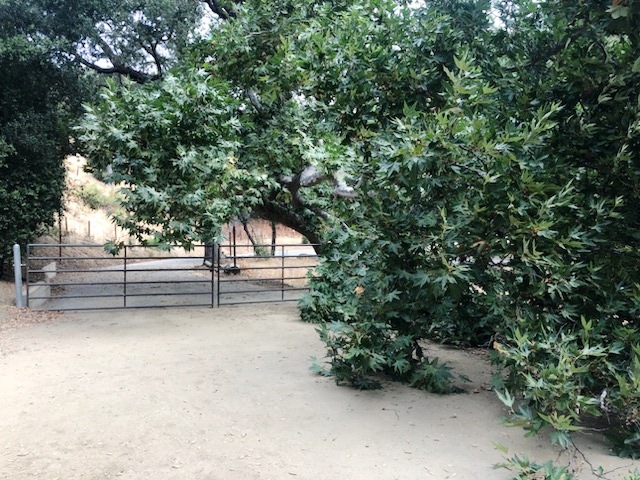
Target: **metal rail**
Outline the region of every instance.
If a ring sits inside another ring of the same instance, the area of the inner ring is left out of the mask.
[[[26,276],[27,291],[26,305],[32,309],[47,310],[90,310],[165,307],[196,307],[297,301],[301,292],[306,291],[306,272],[315,267],[317,257],[312,245],[280,244],[275,246],[276,255],[237,254],[237,252],[272,251],[273,245],[221,245],[216,249],[215,262],[211,262],[211,247],[196,245],[195,252],[166,254],[157,248],[138,245],[127,245],[115,256],[106,253],[102,244],[31,244],[27,246]]]
[[[306,275],[300,275],[299,270],[308,271],[316,267],[317,261],[317,255],[314,249],[315,245],[285,244],[272,245],[267,243],[260,245],[221,245],[217,252],[217,305],[234,305],[264,303],[289,302],[298,300],[301,292],[307,291],[306,280]],[[256,251],[266,250],[275,251],[276,255],[236,255],[238,249],[252,249]],[[231,256],[222,257],[223,251],[233,252]],[[289,272],[298,272],[293,275]]]

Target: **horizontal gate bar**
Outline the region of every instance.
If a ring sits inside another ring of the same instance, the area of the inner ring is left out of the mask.
[[[203,245],[196,245],[194,249],[186,254],[175,253],[167,255],[145,253],[143,245],[126,245],[117,256],[97,256],[97,250],[104,253],[104,246],[97,244],[30,244],[27,249],[27,286],[43,285],[51,288],[51,296],[42,295],[41,290],[28,290],[27,299],[42,301],[50,299],[64,300],[95,301],[123,298],[123,306],[93,305],[66,307],[59,302],[48,304],[58,310],[91,310],[133,308],[151,308],[155,305],[138,305],[146,298],[150,301],[159,297],[174,298],[178,303],[182,297],[187,304],[161,304],[156,301],[155,306],[167,307],[214,306],[253,303],[272,303],[296,301],[292,296],[300,292],[308,291],[308,287],[290,286],[287,282],[301,282],[309,278],[299,273],[315,268],[313,245],[292,243],[288,244],[241,245],[221,244],[217,250],[217,257]],[[221,262],[246,274],[221,278],[220,273],[226,271]],[[275,250],[275,255],[243,254],[260,246]],[[179,286],[212,285],[205,291],[189,292]],[[89,255],[63,255],[70,247],[83,250]],[[240,255],[230,256],[222,255],[222,250],[244,249]],[[58,262],[53,270],[41,267],[45,262]],[[47,255],[46,248],[59,248],[58,255]],[[205,296],[211,299],[209,303],[201,303],[197,299]],[[244,301],[235,297],[249,294],[250,300]],[[255,289],[242,288],[252,283],[257,284]],[[166,268],[154,263],[167,261]],[[281,271],[280,277],[267,271]],[[165,280],[158,274],[166,274],[169,279]],[[174,261],[188,262],[185,264],[170,263]],[[145,291],[145,287],[150,289],[155,287],[156,291]],[[270,260],[272,265],[261,264]],[[260,299],[260,294],[270,298]],[[45,302],[41,309],[48,308]],[[297,249],[292,253],[286,249]],[[37,278],[45,280],[36,283]],[[82,268],[83,263],[90,268]],[[106,291],[96,292],[98,288]],[[280,297],[275,299],[274,292]]]

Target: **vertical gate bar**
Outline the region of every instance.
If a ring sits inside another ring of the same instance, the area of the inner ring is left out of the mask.
[[[29,308],[30,296],[30,270],[29,266],[30,262],[30,249],[31,245],[27,243],[26,260],[26,307]]]
[[[220,266],[221,254],[221,249],[219,246],[218,250],[217,259],[217,271],[216,269],[217,275],[217,306],[220,307],[221,289],[220,276],[221,264]]]
[[[234,271],[237,267],[237,254],[236,235],[236,226],[234,225],[232,229],[233,233],[233,249],[234,267]]]
[[[127,308],[127,245],[125,245],[124,248],[124,258],[123,279],[123,307]]]
[[[59,254],[59,262],[63,261],[62,260],[62,215],[60,211],[59,210],[58,214],[59,244],[58,248]]]
[[[18,244],[14,244],[13,247],[14,272],[15,292],[15,303],[17,308],[23,308],[24,306],[22,291],[22,263],[20,247]]]
[[[215,269],[216,253],[215,243],[213,249],[211,253],[211,308],[215,307]],[[206,256],[206,245],[205,247],[205,258]],[[219,246],[218,248],[217,250],[219,250]]]
[[[281,296],[281,300],[284,301],[284,287],[285,283],[284,282],[285,260],[285,247],[283,244],[281,247]]]

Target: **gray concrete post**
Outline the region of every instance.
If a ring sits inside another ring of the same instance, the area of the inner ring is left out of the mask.
[[[22,268],[20,248],[19,244],[14,244],[13,248],[14,260],[14,271],[16,294],[16,307],[20,308],[24,308],[24,305],[22,291]]]

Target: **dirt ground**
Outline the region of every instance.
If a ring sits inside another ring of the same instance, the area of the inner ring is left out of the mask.
[[[346,479],[510,479],[509,471],[492,469],[504,456],[493,444],[509,445],[510,454],[525,454],[539,462],[558,458],[544,438],[525,438],[521,430],[501,425],[504,409],[489,389],[490,368],[483,352],[435,348],[432,352],[472,379],[462,394],[438,396],[390,383],[383,391],[359,392],[309,372],[310,356],[322,357],[324,351],[313,326],[299,321],[295,305],[258,305],[214,308],[152,309],[55,314],[23,312],[9,306],[12,290],[0,282],[0,479],[106,479],[203,480],[288,479],[313,480]],[[579,446],[592,464],[612,471],[606,478],[621,479],[639,463],[609,456],[604,442],[598,436],[580,436]],[[579,478],[594,478],[585,464]]]

